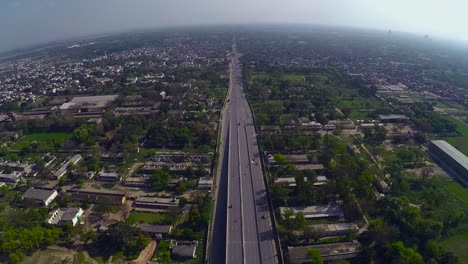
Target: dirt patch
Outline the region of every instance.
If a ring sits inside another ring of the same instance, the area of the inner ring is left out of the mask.
[[[98,264],[101,262],[94,260],[96,259],[91,258],[87,252],[79,252],[65,248],[57,246],[51,246],[44,250],[40,250],[25,258],[21,263],[30,264],[56,264],[63,263],[64,261],[68,261],[68,263],[89,264]]]
[[[145,249],[142,250],[138,258],[129,262],[131,264],[144,264],[151,260],[157,245],[157,242],[154,240],[152,240]]]

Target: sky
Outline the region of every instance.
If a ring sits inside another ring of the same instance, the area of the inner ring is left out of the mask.
[[[91,34],[146,28],[152,28],[172,26],[195,25],[260,23],[319,24],[371,28],[420,33],[468,41],[468,1],[464,0],[0,0],[0,51]]]

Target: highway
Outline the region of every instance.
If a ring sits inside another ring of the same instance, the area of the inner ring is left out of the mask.
[[[279,263],[276,251],[276,245],[264,182],[253,118],[243,90],[242,71],[239,62],[239,56],[234,43],[231,55],[230,74],[230,85],[221,122],[222,126],[220,148],[220,157],[218,185],[216,192],[215,213],[212,234],[211,248],[209,260],[210,263],[230,263],[234,264],[243,263]]]

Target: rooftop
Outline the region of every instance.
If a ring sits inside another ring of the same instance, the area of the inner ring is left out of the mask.
[[[430,142],[438,147],[441,150],[451,157],[455,160],[468,171],[468,157],[466,156],[450,144],[447,142],[443,140],[434,140]]]
[[[52,217],[48,220],[49,224],[57,224],[61,221],[71,221],[77,217],[77,215],[81,215],[83,211],[82,210],[81,208],[60,208],[53,212]]]
[[[344,214],[339,204],[335,204],[332,203],[325,205],[308,206],[286,207],[280,207],[281,214],[282,216],[287,209],[291,209],[296,213],[301,212],[304,214],[305,218],[312,218],[335,217],[340,217],[344,216]]]
[[[99,96],[85,96],[75,97],[69,102],[62,104],[59,108],[63,110],[86,105],[86,106],[96,108],[101,108],[106,106],[111,102],[115,100],[118,96],[119,95],[103,95]]]
[[[51,197],[56,191],[54,190],[36,189],[35,189],[31,187],[23,194],[23,198],[30,199],[45,201]]]
[[[168,234],[171,232],[172,228],[172,226],[170,225],[157,225],[142,223],[138,224],[135,224],[135,227],[139,228],[142,232],[158,234]]]
[[[178,257],[183,258],[194,258],[196,257],[195,254],[197,246],[197,243],[187,243],[181,244],[184,242],[178,242],[178,244],[173,247],[172,250],[172,254]]]
[[[311,249],[316,249],[320,251],[320,253],[324,260],[332,260],[350,258],[357,256],[362,251],[362,247],[360,243],[356,241],[349,242],[326,244],[315,245],[292,247],[288,247],[288,256],[292,259],[294,263],[303,263],[310,262],[307,252]]]
[[[410,119],[407,116],[398,114],[389,114],[387,115],[379,115],[379,119],[381,120],[385,120],[400,119]]]
[[[149,197],[140,197],[135,200],[136,203],[152,203],[156,204],[167,205],[171,206],[174,205],[178,205],[179,201],[179,199],[175,198],[167,198]]]

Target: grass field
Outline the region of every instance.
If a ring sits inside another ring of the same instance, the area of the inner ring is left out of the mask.
[[[462,261],[461,263],[468,263],[468,233],[464,233],[449,238],[442,241],[441,242],[442,247],[443,247],[447,250],[454,252]]]
[[[127,220],[130,224],[138,223],[141,222],[151,224],[167,224],[172,222],[171,219],[168,219],[165,214],[152,213],[146,212],[142,212],[133,211],[130,215]]]
[[[462,186],[457,182],[453,181],[447,185],[446,186],[445,188],[463,202],[468,205],[468,189]]]
[[[451,120],[456,123],[457,128],[457,132],[461,134],[464,137],[468,137],[468,125],[465,124],[459,120],[452,117],[447,117]]]
[[[462,223],[458,228],[451,233],[456,235],[451,236],[440,241],[440,245],[446,249],[454,253],[460,257],[461,263],[468,263],[468,235],[466,223]],[[463,187],[459,183],[454,181],[450,179],[445,179],[443,185],[445,190],[446,190],[451,194],[458,199],[465,209],[465,215],[468,210],[468,189]]]
[[[460,121],[452,117],[445,117],[449,120],[452,121],[456,124],[457,128],[456,129],[460,136],[456,137],[448,137],[444,139],[448,142],[463,153],[468,156],[468,125],[467,125]]]
[[[23,137],[11,148],[14,150],[20,150],[27,146],[33,147],[35,142],[37,146],[37,150],[50,150],[54,149],[54,145],[62,145],[67,139],[71,138],[72,134],[70,133],[33,133],[35,134],[30,134]]]

